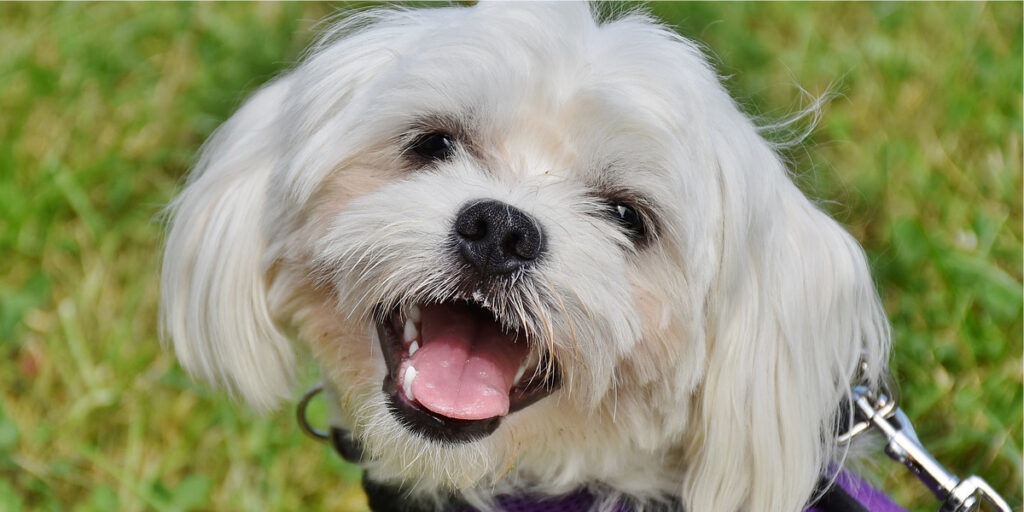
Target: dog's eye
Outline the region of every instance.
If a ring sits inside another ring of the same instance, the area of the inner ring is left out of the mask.
[[[427,160],[432,161],[446,160],[451,156],[455,148],[455,144],[451,136],[444,133],[435,132],[425,134],[418,137],[410,144],[410,149],[420,157]]]
[[[642,240],[646,237],[647,231],[642,215],[633,207],[624,203],[612,203],[610,210],[611,215],[627,230],[630,237],[636,240]]]

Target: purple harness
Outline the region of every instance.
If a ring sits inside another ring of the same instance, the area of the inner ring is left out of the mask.
[[[844,470],[838,476],[835,483],[818,501],[804,512],[907,512],[895,504],[879,491],[854,474]],[[527,495],[499,496],[498,500],[501,512],[587,512],[596,502],[595,496],[584,490],[559,497],[549,497],[545,498]],[[620,503],[613,508],[613,512],[632,512],[633,508],[629,504]],[[468,507],[455,508],[455,512],[479,512],[475,509]]]
[[[838,475],[835,483],[816,504],[807,509],[806,512],[831,512],[839,510],[857,510],[852,506],[858,506],[863,510],[869,512],[906,512],[903,508],[892,502],[887,496],[853,473],[843,469]]]

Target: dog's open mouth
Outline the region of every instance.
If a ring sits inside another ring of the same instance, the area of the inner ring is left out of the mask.
[[[559,384],[558,370],[551,360],[519,331],[507,331],[490,310],[473,301],[458,301],[444,304],[417,304],[404,309],[396,308],[376,325],[388,372],[382,389],[389,398],[392,412],[413,430],[433,439],[459,442],[477,439],[493,432],[505,415],[523,408],[550,394]]]

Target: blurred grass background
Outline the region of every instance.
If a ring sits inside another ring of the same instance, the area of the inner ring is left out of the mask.
[[[289,65],[314,35],[313,25],[338,7],[318,4],[101,4],[0,4],[0,286],[0,510],[169,510],[363,510],[357,471],[299,433],[290,409],[260,418],[220,393],[192,383],[158,342],[156,324],[161,228],[155,217],[177,188],[202,140],[254,89]],[[936,458],[960,475],[980,473],[1019,508],[1022,486],[1022,3],[655,4],[652,11],[708,46],[731,91],[752,114],[778,119],[808,102],[797,86],[818,95],[832,85],[837,94],[809,142],[791,153],[801,184],[864,243],[894,329],[894,368],[903,393],[903,405]],[[935,502],[911,476],[879,455],[887,492],[916,511],[935,510]]]

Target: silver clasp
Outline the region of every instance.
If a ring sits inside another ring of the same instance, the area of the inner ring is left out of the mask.
[[[909,420],[902,410],[896,406],[896,400],[888,396],[886,392],[874,392],[862,385],[853,388],[853,409],[855,420],[850,429],[838,437],[841,443],[848,442],[861,433],[873,427],[878,429],[887,439],[885,451],[888,456],[909,468],[932,492],[943,503],[938,512],[967,512],[977,510],[983,501],[987,502],[1000,512],[1012,512],[1007,502],[982,479],[973,475],[962,481],[939,464],[919,441]]]

